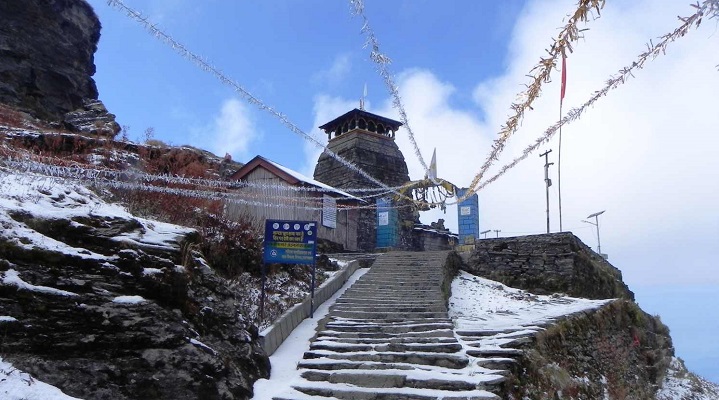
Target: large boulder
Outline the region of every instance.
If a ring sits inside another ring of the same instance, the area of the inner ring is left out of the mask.
[[[89,126],[97,133],[112,137],[120,130],[113,116],[105,110],[99,123],[85,121],[83,125],[77,124],[77,115],[71,115],[69,124],[64,123],[66,113],[85,111],[85,120],[94,112],[105,108],[97,106],[98,91],[92,76],[95,72],[94,56],[100,36],[101,25],[91,6],[83,0],[2,0],[0,4],[0,13],[2,20],[0,27],[0,101],[44,120],[58,122],[77,132],[91,133],[78,127]]]

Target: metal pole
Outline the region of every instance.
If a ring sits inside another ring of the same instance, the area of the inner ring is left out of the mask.
[[[597,232],[598,248],[598,252],[600,255],[601,257],[601,246],[599,230],[598,215],[595,215],[596,228]]]
[[[582,221],[590,224],[595,225],[597,232],[597,243],[598,241],[597,251],[600,255],[601,257],[601,251],[600,232],[598,218],[601,214],[602,214],[607,210],[605,210],[592,214],[587,217],[589,219],[593,217],[594,219],[595,217],[595,222],[594,222],[583,220]]]
[[[265,298],[266,276],[266,265],[264,262],[261,267],[261,288],[260,311],[260,321],[259,326],[263,321],[264,323],[264,308]]]
[[[502,231],[500,230],[494,230],[494,231],[496,234],[496,238],[498,238],[499,231],[500,232]]]
[[[310,314],[310,318],[313,318],[314,310],[314,305],[315,287],[316,267],[316,263],[312,263],[312,267],[311,288],[311,297],[310,301],[311,307]]]
[[[550,219],[549,196],[549,188],[552,184],[548,174],[549,166],[555,163],[548,163],[548,154],[553,151],[550,149],[544,153],[540,155],[540,158],[545,156],[545,166],[544,164],[545,172],[546,196],[546,210],[547,218],[546,227],[547,233],[550,233]]]

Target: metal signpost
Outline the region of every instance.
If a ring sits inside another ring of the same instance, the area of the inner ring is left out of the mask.
[[[311,303],[310,317],[313,318],[314,306],[315,272],[315,264],[317,237],[317,221],[270,220],[266,220],[265,227],[263,264],[262,269],[262,285],[260,305],[260,319],[264,320],[265,285],[266,279],[266,265],[273,263],[312,265],[311,292]]]

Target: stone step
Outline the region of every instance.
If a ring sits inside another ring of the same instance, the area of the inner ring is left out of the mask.
[[[502,343],[501,346],[506,348],[523,346],[523,345],[532,343],[537,340],[533,337],[517,337],[512,339],[507,339],[507,341]],[[486,346],[487,344],[485,340],[485,342],[479,341],[463,341],[464,345],[472,347],[476,347],[478,348],[483,345]]]
[[[428,323],[426,324],[386,324],[382,325],[378,324],[361,325],[357,324],[348,325],[342,324],[328,324],[326,330],[334,332],[354,332],[371,333],[375,332],[382,333],[392,333],[396,334],[401,333],[415,333],[440,330],[451,330],[452,326],[445,323]]]
[[[437,294],[441,293],[439,288],[439,284],[435,285],[408,285],[391,287],[393,286],[377,286],[371,285],[354,288],[347,290],[348,295],[363,293],[364,294],[370,293],[378,295],[389,295],[393,297],[396,297],[400,295],[405,296],[413,296],[424,293],[429,295],[437,293]]]
[[[420,303],[432,302],[442,304],[446,303],[443,297],[440,293],[425,295],[420,297],[397,294],[391,295],[377,295],[363,294],[363,295],[352,293],[343,300],[350,302],[365,302],[368,304],[391,304],[395,303],[398,304],[411,303],[415,298]]]
[[[330,311],[330,316],[349,318],[366,318],[371,319],[394,318],[400,318],[403,316],[410,318],[440,318],[448,314],[445,312],[413,312],[409,313],[395,312],[375,312],[353,311]]]
[[[400,295],[405,296],[412,296],[424,293],[428,294],[441,293],[438,287],[434,285],[391,287],[392,286],[382,287],[376,287],[373,285],[369,285],[363,286],[354,287],[354,286],[346,291],[347,295],[360,294],[360,293],[365,294],[370,293],[378,295],[389,295],[393,297],[396,297]]]
[[[503,335],[502,336],[515,334],[529,336],[531,333],[517,333],[517,329],[491,330],[470,330],[462,329],[456,331],[457,335],[461,337],[465,337],[469,338],[473,337],[482,338],[489,336]],[[534,331],[526,331],[531,332],[532,335]]]
[[[409,269],[399,272],[395,272],[386,270],[382,271],[374,267],[363,277],[362,282],[375,281],[383,279],[415,281],[434,281],[441,280],[443,276],[443,272],[440,270],[435,271],[426,269]]]
[[[457,343],[456,339],[452,336],[448,337],[434,337],[416,336],[410,337],[403,335],[395,337],[369,338],[339,338],[331,336],[320,335],[315,339],[319,341],[328,341],[326,340],[336,341],[344,343],[369,344],[375,344],[379,343],[383,344],[412,343]]]
[[[380,352],[382,353],[368,352],[340,353],[327,350],[311,350],[304,353],[303,359],[312,359],[325,358],[334,360],[367,361],[394,363],[405,363],[423,365],[429,365],[455,369],[460,369],[466,367],[469,361],[466,357],[460,355],[454,354],[419,352],[404,353],[392,352]]]
[[[320,333],[323,336],[330,336],[343,339],[345,338],[368,339],[366,338],[388,339],[400,337],[422,337],[426,338],[437,337],[441,337],[454,338],[454,332],[450,329],[439,329],[414,333],[405,333],[401,332],[399,333],[377,332],[350,332],[325,330]]]
[[[492,358],[497,357],[518,357],[523,355],[523,351],[518,349],[506,348],[481,348],[477,349],[468,349],[466,352],[467,355],[474,357]]]
[[[369,388],[409,388],[454,391],[466,391],[480,389],[486,389],[490,386],[503,382],[506,378],[500,375],[490,375],[482,376],[480,380],[469,381],[467,376],[455,376],[428,371],[400,370],[377,370],[373,371],[351,370],[324,371],[320,370],[307,370],[300,375],[308,381],[325,381],[331,383],[340,383]]]
[[[334,360],[328,359],[310,359],[301,361],[298,364],[298,368],[303,369],[328,370],[346,370],[350,369],[365,370],[383,370],[387,369],[402,370],[412,370],[417,369],[415,365],[404,363],[365,362],[361,361]]]
[[[516,360],[512,358],[482,358],[476,360],[475,363],[478,366],[489,369],[500,370],[505,370],[516,364]]]
[[[420,301],[439,300],[444,301],[441,291],[432,289],[434,290],[415,291],[400,291],[396,290],[380,292],[368,292],[367,290],[347,291],[343,297],[345,299],[359,298],[365,300],[370,299],[375,299],[387,301],[389,300],[400,301],[411,301],[415,300]],[[421,293],[421,297],[417,296]]]
[[[447,400],[498,400],[499,396],[485,390],[455,391],[434,390],[429,392],[425,389],[403,388],[386,388],[382,389],[357,387],[352,385],[344,384],[338,384],[326,386],[313,387],[311,383],[307,383],[309,384],[293,386],[294,389],[309,395],[318,396],[343,400],[436,400],[440,399]]]
[[[446,316],[441,318],[420,318],[414,319],[410,318],[378,319],[367,319],[363,318],[359,319],[338,317],[332,318],[332,323],[361,324],[361,325],[368,324],[409,324],[440,323],[453,324],[453,320]]]
[[[356,282],[351,286],[359,284],[361,285],[366,284],[384,285],[389,283],[401,285],[402,284],[437,284],[443,280],[443,276],[440,274],[432,274],[430,275],[424,272],[409,272],[406,274],[401,275],[379,274],[367,276],[363,276],[363,279]]]
[[[455,353],[462,350],[463,346],[458,343],[391,343],[371,344],[349,343],[343,343],[335,341],[326,340],[324,341],[316,341],[310,344],[310,350],[328,350],[336,352],[371,351],[378,352],[398,352],[396,353],[417,352],[446,353]]]
[[[366,307],[430,307],[440,305],[446,309],[443,302],[434,300],[435,301],[405,301],[401,303],[397,302],[387,302],[380,299],[365,299],[363,300],[348,300],[341,302],[337,302],[331,307],[349,307],[353,306]]]
[[[447,308],[442,304],[415,306],[408,305],[404,306],[394,305],[378,305],[336,304],[330,307],[330,313],[337,311],[348,311],[377,312],[391,312],[391,311],[404,313],[427,312],[446,312]]]

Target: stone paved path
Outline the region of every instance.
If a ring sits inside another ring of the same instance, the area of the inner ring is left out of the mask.
[[[326,399],[331,398],[352,400],[467,399],[499,399],[492,391],[504,380],[503,366],[513,361],[514,352],[510,349],[501,354],[484,354],[474,345],[477,337],[502,333],[496,332],[462,332],[462,336],[455,333],[442,293],[443,267],[449,252],[390,252],[379,257],[368,272],[346,291],[330,309],[328,316],[320,322],[316,336],[298,367],[304,380],[293,387],[294,393],[275,400]]]

